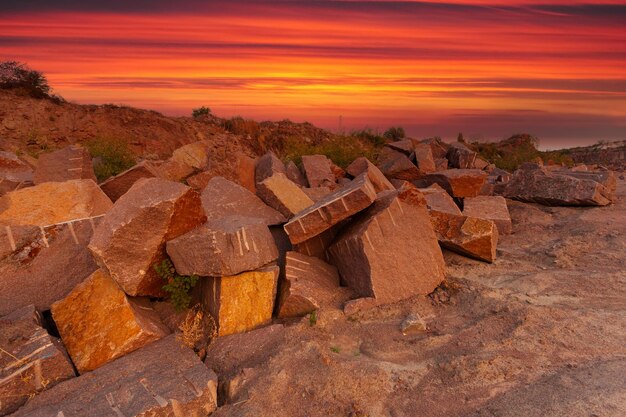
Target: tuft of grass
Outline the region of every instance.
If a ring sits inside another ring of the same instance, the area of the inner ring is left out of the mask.
[[[333,346],[329,349],[333,352],[338,354],[339,352],[340,354],[341,349],[337,346]]]
[[[388,139],[393,141],[397,141],[402,139],[406,137],[405,130],[400,126],[393,126],[388,129],[388,130],[384,132],[383,136]]]
[[[317,318],[316,311],[311,312],[308,317],[309,321],[309,325],[312,327],[315,326],[317,322]]]
[[[198,281],[199,277],[195,275],[187,276],[182,276],[177,273],[172,263],[169,259],[165,259],[159,264],[154,265],[153,267],[159,277],[167,283],[162,287],[170,296],[170,301],[174,307],[179,312],[189,308],[191,300],[191,291]]]
[[[114,176],[130,168],[135,165],[136,161],[135,157],[125,141],[119,139],[108,137],[96,137],[85,144],[92,157],[100,160],[94,166],[94,171],[99,182],[103,181],[110,177]]]

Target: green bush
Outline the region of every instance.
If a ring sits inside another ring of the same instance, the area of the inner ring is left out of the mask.
[[[199,277],[195,275],[187,276],[182,276],[176,273],[176,271],[172,263],[169,259],[165,259],[159,264],[154,265],[153,267],[160,278],[166,282],[162,287],[170,296],[170,301],[177,311],[182,311],[189,308],[192,299],[190,292],[197,283]]]
[[[135,165],[136,161],[135,157],[125,141],[107,137],[98,137],[87,142],[86,146],[93,158],[98,159],[94,165],[94,170],[97,178],[100,182],[112,176],[114,176],[130,168]]]
[[[204,116],[208,116],[211,112],[210,108],[206,107],[207,106],[202,106],[202,107],[194,109],[192,109],[192,117],[194,118],[198,118]]]
[[[404,130],[403,127],[397,126],[395,127],[391,127],[386,131],[384,132],[383,136],[388,139],[393,141],[397,141],[403,139],[406,135]]]

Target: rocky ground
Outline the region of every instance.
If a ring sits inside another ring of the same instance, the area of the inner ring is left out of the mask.
[[[508,201],[515,233],[500,238],[496,263],[486,264],[446,252],[448,283],[429,298],[418,298],[346,318],[341,309],[322,309],[315,318],[259,330],[229,342],[221,339],[210,348],[207,363],[220,375],[231,377],[229,403],[216,411],[215,416],[281,415],[292,416],[626,416],[626,347],[623,342],[626,329],[626,181],[618,180],[618,203],[602,208],[551,207]],[[400,331],[400,323],[413,311],[424,317],[428,331],[405,336]]]

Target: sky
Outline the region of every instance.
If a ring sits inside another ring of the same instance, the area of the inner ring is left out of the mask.
[[[191,115],[191,109],[204,105],[221,117],[240,116],[257,119],[307,121],[338,132],[367,127],[382,130],[399,124],[413,137],[439,136],[452,141],[461,131],[468,140],[497,140],[522,132],[538,136],[543,149],[591,144],[601,140],[626,140],[626,1],[535,0],[363,1],[186,1],[163,0],[109,1],[67,0],[0,0],[0,60],[19,60],[45,73],[56,92],[71,102],[83,103],[112,103],[154,109],[170,115]]]

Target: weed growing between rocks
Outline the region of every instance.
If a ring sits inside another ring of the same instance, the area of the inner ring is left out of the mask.
[[[127,143],[120,139],[105,137],[96,137],[85,144],[95,161],[94,166],[94,172],[99,182],[103,181],[112,176],[114,176],[134,166],[136,162],[135,158]]]
[[[186,276],[182,276],[176,273],[176,271],[172,263],[169,259],[165,259],[159,264],[153,266],[158,276],[167,283],[162,287],[170,296],[170,301],[174,307],[179,312],[189,308],[191,300],[191,291],[196,284],[199,278],[197,275]]]

